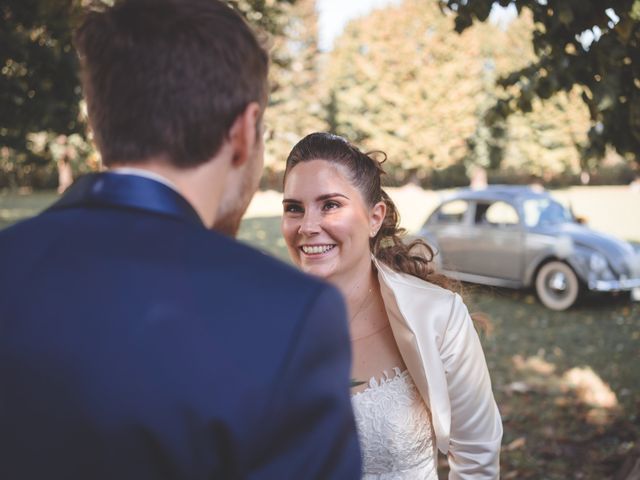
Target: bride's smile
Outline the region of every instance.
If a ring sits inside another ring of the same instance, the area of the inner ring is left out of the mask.
[[[302,245],[300,248],[305,255],[316,257],[323,255],[327,253],[333,249],[337,245],[333,244],[331,245]]]

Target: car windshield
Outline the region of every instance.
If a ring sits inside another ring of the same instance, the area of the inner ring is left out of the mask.
[[[527,226],[532,227],[555,224],[570,222],[574,222],[575,220],[571,212],[561,204],[549,198],[537,198],[525,200],[523,204],[524,219]]]

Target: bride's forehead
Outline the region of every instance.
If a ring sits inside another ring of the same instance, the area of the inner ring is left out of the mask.
[[[285,184],[285,190],[290,189],[298,189],[302,188],[307,189],[319,189],[331,187],[339,187],[350,189],[356,188],[352,184],[349,173],[347,168],[334,162],[319,159],[299,163],[289,171]]]

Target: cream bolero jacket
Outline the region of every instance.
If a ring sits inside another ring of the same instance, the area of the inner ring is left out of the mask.
[[[430,410],[438,449],[449,457],[450,480],[467,479],[499,479],[499,456],[503,429],[500,416],[493,394],[488,370],[480,342],[467,309],[459,295],[413,276],[396,272],[374,258],[383,299],[395,339],[407,368],[421,396]]]

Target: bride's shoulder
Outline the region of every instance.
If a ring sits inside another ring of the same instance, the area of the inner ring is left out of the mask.
[[[382,282],[392,289],[412,289],[417,293],[421,292],[445,303],[450,303],[454,301],[457,294],[452,291],[430,282],[407,273],[399,272],[378,260],[375,264],[378,271],[378,275]]]
[[[424,318],[425,312],[429,315],[431,325],[438,330],[445,330],[451,328],[457,328],[466,323],[469,316],[468,310],[459,294],[447,289],[406,273],[398,272],[378,261],[377,265],[381,288],[383,292],[383,296],[391,305],[396,305],[405,318]]]

